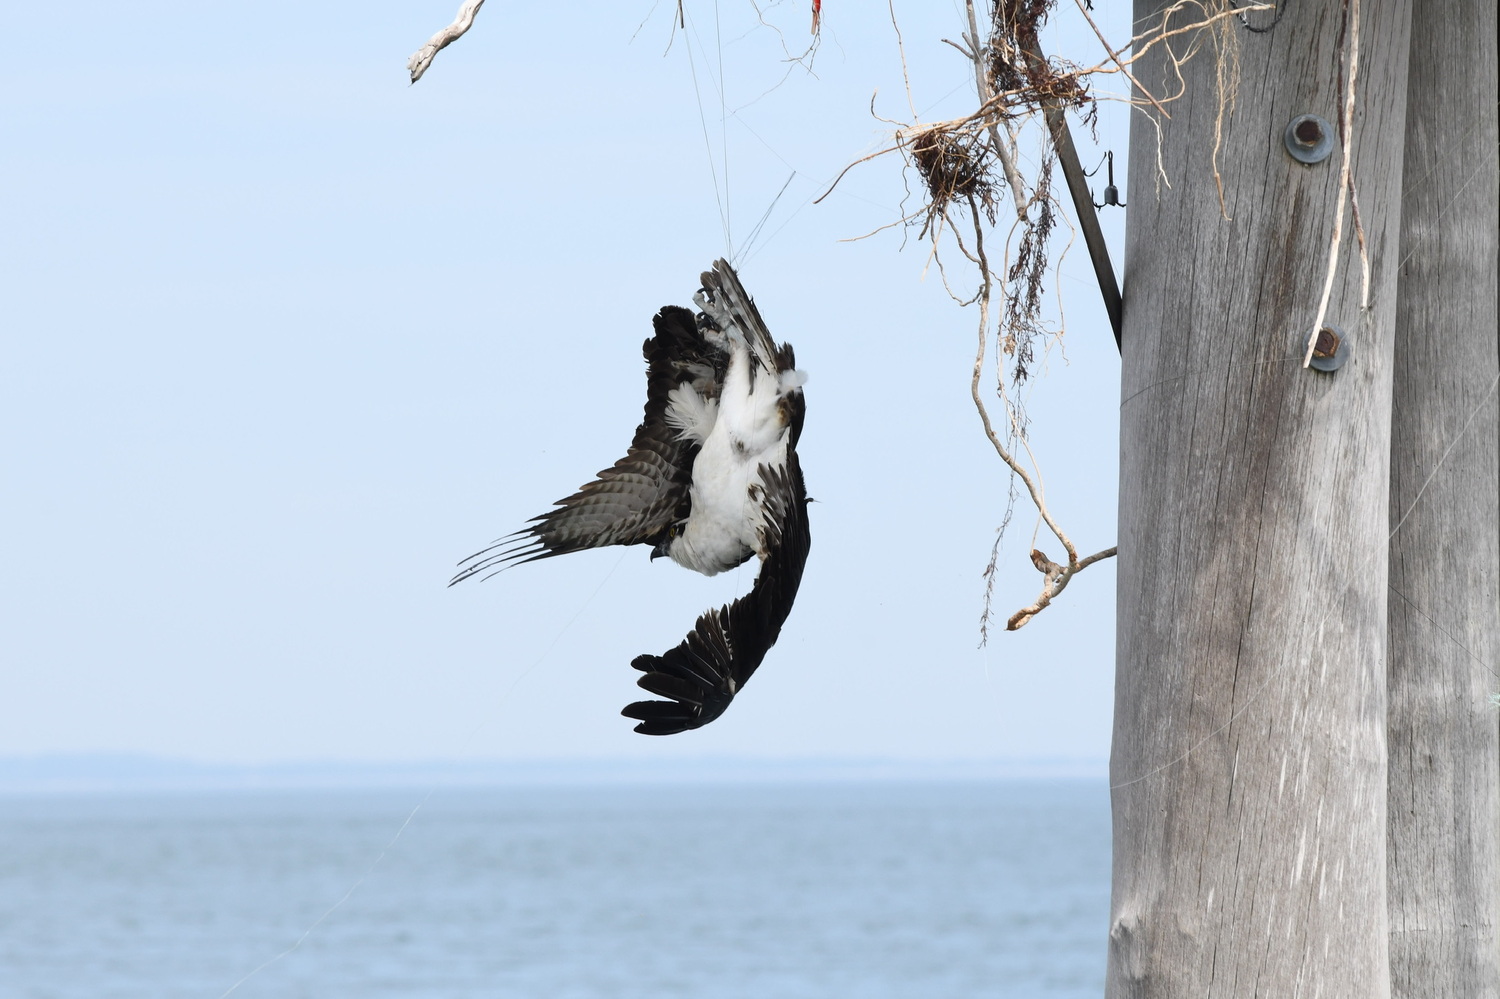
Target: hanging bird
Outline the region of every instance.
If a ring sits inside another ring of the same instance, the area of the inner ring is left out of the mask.
[[[759,558],[760,570],[749,594],[704,613],[682,643],[660,656],[638,655],[631,665],[644,673],[637,685],[665,700],[637,701],[622,710],[642,734],[665,735],[703,726],[721,715],[776,641],[797,593],[810,545],[806,489],[795,449],[805,416],[804,374],[796,369],[791,345],[776,344],[733,268],[720,259],[701,278],[697,312],[666,305],[653,317],[654,335],[643,344],[648,387],[644,416],[626,456],[528,525],[464,560],[450,584],[538,559],[608,545],[650,545],[652,560],[662,556],[709,576]]]

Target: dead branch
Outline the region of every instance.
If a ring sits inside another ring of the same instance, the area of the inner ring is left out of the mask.
[[[1195,0],[1181,0],[1160,14],[1158,19],[1159,27],[1140,33],[1133,37],[1129,46],[1132,52],[1131,57],[1123,61],[1125,66],[1132,65],[1157,45],[1184,34],[1196,34],[1224,19],[1237,16],[1243,12],[1275,9],[1275,3],[1246,4],[1238,8],[1227,8],[1209,15],[1204,4]],[[1164,28],[1173,14],[1187,6],[1196,6],[1205,11],[1203,19],[1168,30]],[[1176,60],[1179,64],[1187,59]]]
[[[976,90],[981,107],[988,105],[995,95],[992,81],[985,65],[984,48],[981,44],[972,0],[965,0],[970,33],[964,38],[970,48],[968,54],[973,61],[976,80]],[[1004,175],[1010,186],[1018,217],[1026,218],[1026,200],[1024,186],[1007,146],[1000,137],[996,121],[992,120],[988,124],[988,131],[993,149],[1001,164]]]
[[[484,0],[464,0],[453,22],[435,34],[418,50],[410,58],[407,65],[412,84],[418,81],[426,71],[438,52],[466,33],[472,25],[475,17]]]
[[[978,301],[980,316],[978,345],[971,381],[971,394],[987,437],[1001,459],[1024,484],[1040,516],[1068,553],[1070,566],[1077,563],[1077,552],[1072,542],[1052,517],[1047,507],[1039,485],[1020,462],[1011,454],[995,431],[980,389],[988,338],[990,303],[993,291],[993,279],[984,247],[982,227],[976,219],[974,223],[976,242],[975,250],[981,273],[981,285]]]
[[[1091,28],[1102,46],[1115,64],[1137,91],[1144,95],[1165,118],[1171,117],[1164,107],[1144,88],[1129,70],[1127,62],[1122,60],[1119,54],[1108,42],[1089,13],[1089,6],[1082,0],[1075,0],[1076,6]]]
[[[1095,562],[1117,555],[1118,547],[1111,547],[1067,566],[1060,565],[1052,561],[1041,550],[1033,549],[1030,557],[1034,565],[1046,577],[1043,590],[1034,603],[1016,612],[1007,622],[1007,631],[1014,631],[1019,629],[1050,604],[1051,600],[1060,594],[1073,576]]]

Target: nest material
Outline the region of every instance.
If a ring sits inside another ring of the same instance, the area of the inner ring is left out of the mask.
[[[991,85],[997,93],[1026,90],[1037,83],[1037,68],[1026,53],[1037,51],[1036,40],[1053,0],[997,0],[993,8],[991,34],[987,43],[988,67]]]
[[[998,176],[998,159],[990,143],[1003,141],[993,132],[1000,123],[1046,110],[1052,114],[1068,108],[1078,111],[1092,131],[1098,109],[1084,84],[1080,68],[1067,62],[1042,58],[1037,36],[1055,0],[995,0],[989,34],[979,55],[993,97],[967,119],[909,128],[899,140],[922,179],[928,195],[927,209],[921,213],[923,239],[933,229],[934,223],[946,215],[955,201],[995,222],[997,188],[1005,180]]]
[[[994,226],[1004,178],[996,147],[1018,119],[1041,113],[1051,117],[1069,108],[1079,113],[1085,125],[1093,129],[1098,108],[1084,84],[1084,72],[1073,63],[1043,58],[1036,36],[1056,0],[996,0],[989,34],[979,54],[981,71],[987,76],[990,95],[968,118],[905,128],[897,139],[911,165],[916,167],[926,190],[927,206],[908,219],[911,225],[921,224],[920,238],[936,238],[954,209],[967,207],[977,227],[981,216]],[[1035,357],[1035,342],[1051,335],[1042,316],[1042,298],[1048,266],[1048,247],[1055,222],[1050,187],[1055,154],[1048,152],[1031,182],[1031,191],[1021,215],[1021,228],[1004,274],[1004,305],[997,324],[997,347],[1011,359],[1011,378],[1018,383],[1028,380]]]
[[[987,73],[994,94],[1010,95],[1001,114],[1010,117],[1036,110],[1045,105],[1079,110],[1092,129],[1096,110],[1093,100],[1080,80],[1079,67],[1065,61],[1042,59],[1037,34],[1045,21],[1054,0],[997,0],[994,6],[990,36],[985,47]]]
[[[904,141],[928,191],[929,199],[923,231],[923,236],[933,221],[947,212],[952,202],[959,201],[983,212],[993,224],[995,208],[995,187],[988,161],[991,155],[986,140],[975,132],[941,125],[920,127],[908,134]]]
[[[1042,298],[1048,265],[1047,248],[1055,222],[1050,187],[1054,163],[1053,154],[1045,157],[1038,173],[1032,212],[1025,225],[1012,262],[1006,275],[1007,291],[999,332],[999,346],[1012,360],[1012,382],[1019,384],[1027,380],[1034,357],[1035,342],[1049,335],[1042,317]]]

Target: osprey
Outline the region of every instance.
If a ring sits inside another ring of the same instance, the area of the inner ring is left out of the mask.
[[[761,569],[749,594],[703,614],[681,644],[661,655],[638,655],[631,665],[643,673],[637,685],[665,700],[637,701],[621,712],[639,722],[634,731],[661,736],[700,727],[721,715],[776,641],[797,593],[810,545],[806,489],[795,449],[805,416],[804,374],[796,369],[791,345],[776,344],[733,268],[722,259],[701,276],[702,287],[693,299],[700,312],[666,305],[653,317],[654,335],[644,343],[648,389],[644,415],[626,456],[523,528],[464,560],[450,584],[522,563],[589,548],[641,544],[689,569],[711,576],[758,557]]]

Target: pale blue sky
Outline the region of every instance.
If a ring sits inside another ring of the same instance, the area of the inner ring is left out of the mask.
[[[922,246],[896,229],[846,243],[899,217],[905,188],[895,156],[856,168],[821,206],[809,203],[844,165],[888,142],[890,126],[871,117],[911,118],[886,6],[828,1],[814,76],[792,66],[747,3],[712,3],[687,2],[695,34],[668,47],[674,3],[488,4],[472,31],[409,88],[405,58],[453,15],[457,1],[5,4],[0,19],[10,58],[0,150],[4,364],[0,372],[0,503],[5,519],[0,755],[129,751],[210,761],[782,757],[937,759],[1106,756],[1113,694],[1113,564],[1088,570],[1033,624],[978,649],[984,570],[1007,484],[967,396],[977,317],[950,302]],[[802,453],[813,506],[813,550],[800,596],[780,643],[730,712],[706,729],[662,740],[636,736],[618,709],[638,695],[630,659],[676,645],[700,612],[749,588],[754,566],[711,581],[630,548],[571,555],[445,590],[454,562],[547,508],[624,452],[644,398],[640,344],[659,305],[689,303],[700,271],[727,249],[719,204],[726,159],[729,225],[737,252],[793,169],[797,172],[739,269],[772,329],[810,374]],[[1071,332],[1032,398],[1034,440],[1054,512],[1085,552],[1114,545],[1118,360],[1080,242],[1061,283]],[[959,37],[961,4],[896,3],[922,120],[960,114],[973,103],[971,69],[939,39]],[[1020,506],[1001,555],[1000,618],[1034,598],[1040,579],[1027,560],[1034,519]],[[795,48],[807,42],[806,3],[769,8]],[[1124,163],[1126,112],[1103,108],[1099,140]],[[1084,63],[1102,55],[1087,29],[1049,42]],[[1098,3],[1105,29],[1124,38],[1128,5]],[[1105,212],[1119,267],[1121,211]]]

